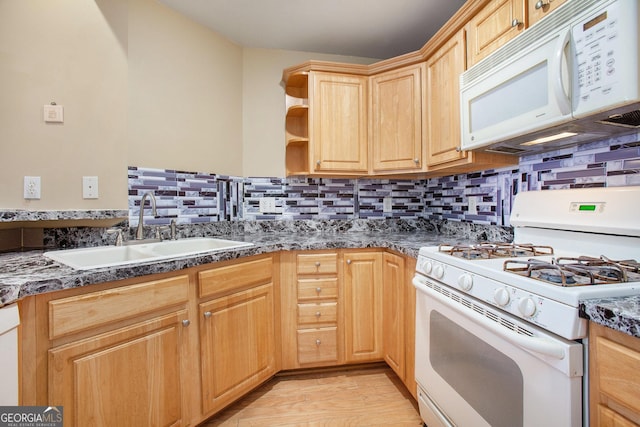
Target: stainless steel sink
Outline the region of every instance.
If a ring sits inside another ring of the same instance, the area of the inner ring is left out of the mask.
[[[252,246],[252,243],[243,242],[212,238],[189,238],[185,239],[141,244],[126,246],[113,246],[84,248],[45,252],[44,256],[78,270],[83,270],[124,265],[188,256],[197,254]]]

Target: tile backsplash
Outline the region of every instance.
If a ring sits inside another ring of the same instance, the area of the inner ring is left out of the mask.
[[[591,187],[640,185],[640,131],[638,133],[541,154],[521,157],[518,166],[423,180],[371,179],[353,179],[254,177],[240,177],[129,166],[128,174],[130,226],[137,226],[140,198],[145,191],[152,191],[157,198],[158,217],[152,218],[149,209],[145,210],[145,224],[168,224],[173,217],[180,224],[190,224],[242,220],[335,220],[368,219],[442,219],[496,225],[509,225],[509,214],[514,195],[520,191]],[[264,196],[275,200],[273,212],[260,213],[260,201]],[[476,204],[476,213],[468,210],[471,198]]]

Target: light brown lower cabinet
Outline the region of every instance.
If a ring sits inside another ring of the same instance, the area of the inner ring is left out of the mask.
[[[64,426],[103,426],[126,425],[173,426],[188,425],[192,414],[190,405],[186,404],[181,391],[190,386],[189,339],[190,321],[188,312],[189,276],[179,273],[173,277],[169,277],[100,290],[95,292],[77,294],[78,290],[42,295],[25,304],[31,310],[36,309],[35,323],[26,320],[25,328],[39,330],[40,342],[27,342],[23,352],[22,368],[23,380],[21,405],[63,406]],[[33,354],[25,352],[34,347],[40,350]]]
[[[200,423],[267,380],[281,370],[331,366],[387,360],[415,397],[413,331],[415,295],[411,282],[415,260],[380,249],[281,252],[216,263],[174,272],[37,295],[21,300],[21,375],[20,404],[28,405],[64,406],[64,427],[129,425],[162,426],[191,426]]]
[[[640,339],[612,329],[590,322],[589,327],[589,375],[590,427],[628,427],[640,425]]]
[[[383,359],[383,337],[382,330],[383,310],[382,251],[346,251],[344,255],[344,312],[345,362],[368,362]]]
[[[269,283],[264,285],[239,292],[204,303],[200,304],[200,313],[203,318],[200,329],[203,399],[204,413],[215,412],[243,395],[272,376],[276,373],[275,356],[275,342],[273,312],[273,284]]]
[[[138,324],[50,350],[49,355],[50,376],[49,381],[49,404],[64,406],[64,424],[71,426],[122,426],[131,425],[144,426],[179,426],[184,424],[180,393],[182,380],[181,376],[183,333],[182,322],[186,320],[186,312],[182,310]]]

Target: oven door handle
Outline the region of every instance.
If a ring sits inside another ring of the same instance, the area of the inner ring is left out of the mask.
[[[539,354],[561,360],[565,358],[565,349],[560,345],[545,338],[533,337],[525,335],[519,334],[509,329],[462,305],[448,300],[446,297],[431,289],[414,276],[413,283],[419,292],[423,292],[450,308],[470,319],[486,329],[518,346]]]

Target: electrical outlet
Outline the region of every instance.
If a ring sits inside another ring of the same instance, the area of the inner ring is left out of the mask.
[[[262,197],[259,201],[259,209],[260,213],[275,213],[276,211],[276,199],[273,197]]]
[[[468,213],[471,215],[476,215],[478,214],[477,205],[477,201],[475,197],[469,195],[468,200]]]
[[[386,213],[392,212],[392,197],[384,197],[383,202],[383,212]]]
[[[24,176],[24,199],[41,199],[41,178],[38,176]]]
[[[83,176],[83,199],[98,199],[99,195],[98,188],[98,176]]]

